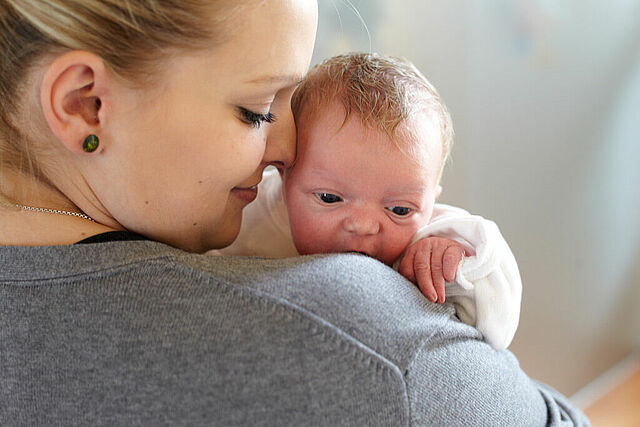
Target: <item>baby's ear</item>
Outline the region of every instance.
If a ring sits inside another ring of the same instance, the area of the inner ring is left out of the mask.
[[[442,186],[438,185],[436,188],[435,195],[435,196],[436,201],[439,197],[442,191]]]

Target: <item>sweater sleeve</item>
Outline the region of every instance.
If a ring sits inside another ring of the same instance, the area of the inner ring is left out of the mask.
[[[521,369],[516,358],[508,351],[495,351],[487,343],[471,339],[459,339],[466,334],[463,330],[464,324],[451,324],[432,335],[428,348],[421,349],[407,370],[406,378],[411,405],[412,420],[415,425],[522,426],[552,426],[556,427],[589,426],[589,420],[564,396],[551,387],[531,379]]]
[[[455,305],[457,316],[464,322],[477,328],[483,335],[485,340],[495,348],[499,350],[507,348],[514,337],[519,321],[522,285],[517,263],[512,252],[495,223],[461,209],[445,205],[437,204],[431,222],[417,233],[412,242],[431,236],[445,237],[456,241],[463,245],[470,256],[464,257],[458,268],[455,281],[446,285],[446,298]]]

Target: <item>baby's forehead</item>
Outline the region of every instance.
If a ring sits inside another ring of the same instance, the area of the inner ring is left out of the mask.
[[[330,106],[324,106],[315,110],[313,114],[305,114],[305,118],[297,122],[299,134],[306,135],[308,130],[316,128],[323,137],[330,138],[332,133],[338,134],[350,121],[356,121],[360,124],[359,129],[363,135],[355,140],[361,141],[362,149],[366,149],[368,144],[378,144],[382,141],[393,150],[397,150],[403,154],[412,162],[428,168],[439,168],[441,163],[443,146],[443,138],[438,117],[434,114],[424,111],[415,113],[401,121],[396,128],[391,131],[383,128],[373,121],[368,122],[357,114],[353,112],[346,117],[344,110],[338,111]],[[325,121],[327,115],[334,116],[335,129],[327,129]],[[306,143],[298,144],[298,153],[305,152],[308,138],[301,138]],[[331,147],[322,146],[323,151]],[[322,143],[320,140],[315,143]]]
[[[443,136],[438,118],[431,114],[420,114],[405,120],[398,127],[395,131],[392,140],[398,149],[415,161],[424,165],[433,167],[440,164],[442,158],[443,144]]]

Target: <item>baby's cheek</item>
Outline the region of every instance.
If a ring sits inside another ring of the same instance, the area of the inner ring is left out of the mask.
[[[298,252],[303,255],[311,254],[315,253],[318,242],[318,227],[308,215],[304,215],[299,212],[296,212],[292,214],[290,212],[290,226],[293,242]]]
[[[334,252],[338,251],[335,241],[332,239],[328,238],[328,233],[324,232],[315,226],[298,228],[292,227],[292,233],[294,244],[298,252],[302,255],[308,255],[313,254]]]
[[[387,265],[391,266],[401,255],[404,249],[405,248],[385,248],[384,252],[377,258],[382,262]]]
[[[392,265],[402,254],[407,247],[412,238],[412,234],[400,233],[394,235],[391,238],[387,239],[384,245],[383,258],[385,259],[379,259],[383,262],[388,265]]]
[[[330,223],[323,222],[321,218],[306,218],[305,222],[295,221],[291,221],[291,230],[294,244],[298,252],[302,255],[306,255],[324,253],[339,252],[343,251],[336,232]]]
[[[294,244],[297,250],[301,255],[305,255],[312,254],[312,244],[313,234],[311,233],[303,227],[297,227],[292,224],[291,231]]]

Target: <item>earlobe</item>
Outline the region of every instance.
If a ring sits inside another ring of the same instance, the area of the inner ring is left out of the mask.
[[[72,51],[59,56],[49,65],[44,74],[40,90],[40,100],[45,119],[49,127],[62,144],[69,150],[77,154],[86,153],[84,142],[88,135],[100,135],[101,125],[101,115],[104,99],[108,92],[108,77],[106,68],[102,59],[92,53],[81,51]]]
[[[438,185],[436,188],[435,195],[435,196],[436,201],[439,197],[443,189],[442,186]]]

